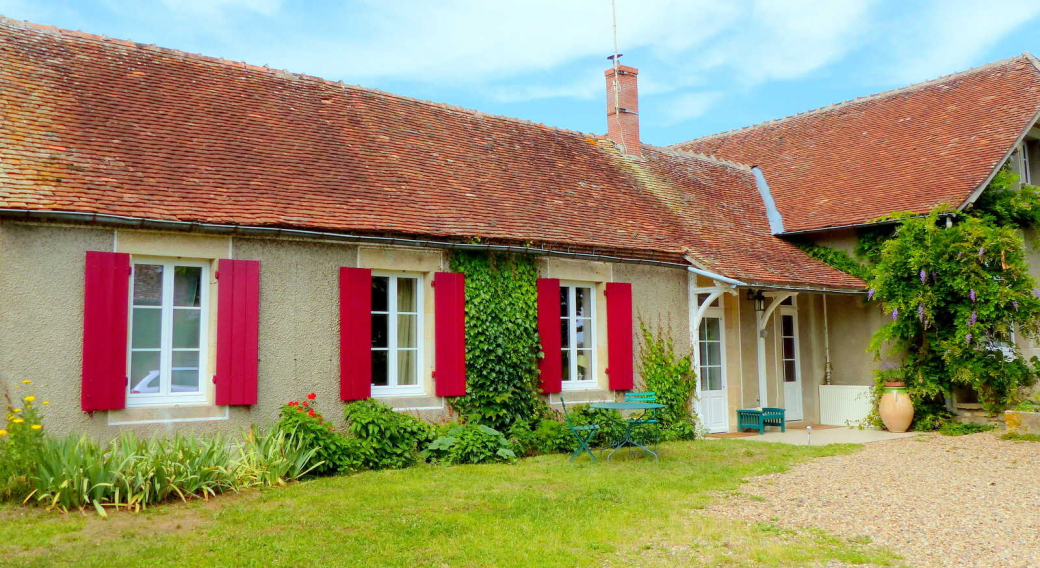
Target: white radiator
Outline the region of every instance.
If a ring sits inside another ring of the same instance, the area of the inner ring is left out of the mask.
[[[856,385],[821,385],[819,389],[820,395],[820,423],[826,425],[838,425],[843,426],[854,425],[867,417],[871,409],[871,387]]]

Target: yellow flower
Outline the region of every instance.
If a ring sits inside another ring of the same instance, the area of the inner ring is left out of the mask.
[[[27,379],[22,381],[22,384],[29,384],[33,381]]]
[[[13,423],[18,424],[23,423],[24,421],[24,419],[20,418],[16,418],[12,420]]]
[[[43,427],[42,426],[41,424],[33,424],[31,427],[31,429],[35,430],[39,430]]]
[[[6,436],[8,433],[6,429],[0,429],[0,437]]]
[[[22,411],[22,409],[20,408],[14,408],[13,411],[14,413],[18,413]]]
[[[13,389],[19,389],[21,385],[14,385]]]
[[[31,395],[24,397],[23,401],[27,402],[31,403],[31,402],[35,401],[35,396]]]
[[[45,405],[49,405],[50,403],[51,402],[44,400],[46,401],[42,401],[42,404]]]

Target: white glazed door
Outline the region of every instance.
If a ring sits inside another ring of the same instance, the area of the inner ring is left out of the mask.
[[[782,306],[780,316],[780,346],[779,350],[780,360],[780,377],[783,381],[785,416],[787,420],[803,420],[803,397],[798,354],[797,320],[796,311]]]
[[[714,310],[709,310],[708,315],[702,318],[698,335],[698,381],[699,413],[703,426],[713,433],[728,431],[728,410],[726,388],[723,341],[723,326],[721,314],[711,315]]]

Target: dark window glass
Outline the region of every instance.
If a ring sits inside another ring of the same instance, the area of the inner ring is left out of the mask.
[[[389,336],[388,327],[388,315],[384,314],[372,314],[372,348],[387,348]]]
[[[378,351],[374,350],[372,353],[372,386],[388,386],[388,351]]]
[[[161,306],[163,281],[163,266],[159,265],[136,264],[133,268],[134,278],[134,294],[133,304],[140,306]]]
[[[797,380],[796,369],[795,361],[789,360],[784,362],[784,382],[794,382]]]
[[[794,317],[790,315],[782,315],[782,336],[789,337],[793,337],[794,333]]]
[[[389,278],[376,276],[372,280],[372,311],[388,311],[388,298]]]

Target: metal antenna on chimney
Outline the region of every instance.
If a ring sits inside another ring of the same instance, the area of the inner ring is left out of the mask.
[[[618,132],[620,133],[622,150],[627,153],[627,145],[624,140],[624,133],[621,127],[621,119],[619,71],[619,59],[623,54],[618,54],[617,27],[616,0],[611,0],[613,37],[613,55],[607,57],[613,61],[614,72],[613,81],[613,88],[615,101],[614,110],[614,119],[618,121]]]

